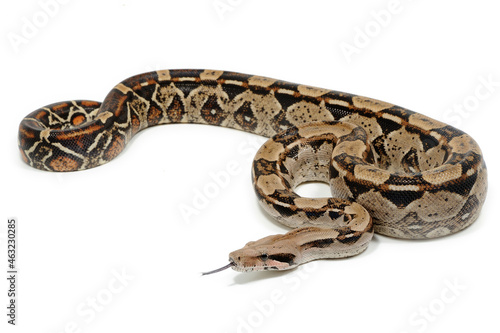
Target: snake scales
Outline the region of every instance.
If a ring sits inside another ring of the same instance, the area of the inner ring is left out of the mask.
[[[229,266],[238,271],[288,269],[311,260],[352,256],[362,252],[367,246],[374,232],[398,238],[415,239],[434,238],[458,232],[476,221],[485,198],[487,187],[487,172],[480,148],[472,138],[460,130],[410,110],[370,98],[256,76],[213,70],[164,70],[134,76],[115,86],[102,103],[90,101],[71,101],[52,104],[31,113],[22,120],[19,130],[19,148],[24,161],[35,168],[52,171],[71,171],[87,169],[106,163],[118,155],[136,132],[151,126],[170,123],[201,123],[238,129],[272,138],[259,150],[253,164],[252,173],[256,193],[263,208],[280,222],[295,229],[283,235],[268,236],[231,253]],[[293,192],[295,187],[306,181],[330,182],[333,198],[303,198]]]

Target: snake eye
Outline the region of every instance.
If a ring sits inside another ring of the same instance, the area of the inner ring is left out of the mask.
[[[260,259],[263,261],[265,261],[269,258],[268,257],[267,253],[262,254],[260,255]]]

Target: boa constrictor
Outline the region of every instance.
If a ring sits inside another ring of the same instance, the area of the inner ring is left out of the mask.
[[[469,135],[444,123],[395,105],[365,97],[281,81],[264,77],[214,70],[162,70],[134,76],[115,86],[102,103],[84,100],[55,103],[33,112],[22,120],[19,131],[19,148],[24,161],[35,168],[52,171],[71,171],[87,169],[106,163],[118,155],[136,132],[151,126],[170,123],[197,123],[223,126],[271,137],[258,152],[253,164],[253,181],[260,204],[278,221],[295,229],[285,234],[266,237],[231,253],[229,266],[238,271],[285,270],[315,259],[346,257],[361,253],[367,246],[374,232],[393,237],[411,239],[434,238],[454,233],[467,227],[476,220],[486,196],[487,172],[480,148]],[[333,198],[304,198],[293,192],[296,186],[309,181],[330,182]]]

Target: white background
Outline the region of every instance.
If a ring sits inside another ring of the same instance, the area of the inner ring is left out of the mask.
[[[498,329],[499,296],[498,248],[499,220],[493,205],[498,201],[498,147],[500,92],[499,8],[491,1],[459,1],[401,0],[395,8],[390,0],[350,1],[235,0],[163,1],[141,0],[84,1],[26,0],[0,4],[1,40],[1,157],[0,268],[6,272],[5,234],[8,216],[18,217],[19,248],[18,327],[6,325],[7,283],[3,277],[0,284],[1,331],[54,333],[69,332],[310,332],[466,332]],[[432,241],[405,241],[376,236],[366,253],[352,259],[317,262],[287,273],[240,274],[231,270],[202,278],[198,273],[225,265],[229,252],[266,235],[287,231],[269,220],[259,208],[250,181],[251,158],[262,138],[233,130],[197,125],[164,125],[141,132],[115,161],[90,171],[60,174],[39,171],[22,164],[17,148],[17,126],[24,115],[41,106],[66,99],[102,99],[115,84],[132,75],[163,68],[214,68],[256,74],[368,96],[400,105],[455,125],[472,135],[482,147],[489,169],[489,194],[481,216],[472,227],[456,235]],[[197,192],[215,184],[209,173],[221,174],[232,163],[238,166],[226,185],[189,219],[181,214],[180,207],[194,206]],[[357,52],[347,56],[341,49],[349,44]]]

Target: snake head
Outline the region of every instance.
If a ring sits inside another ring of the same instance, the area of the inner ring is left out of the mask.
[[[294,260],[296,256],[291,253],[282,253],[270,254],[265,251],[248,251],[248,249],[243,249],[232,252],[230,255],[230,260],[233,269],[239,272],[247,272],[271,270],[285,270],[293,268],[297,266]]]
[[[229,254],[229,263],[225,266],[215,270],[203,273],[201,275],[207,275],[219,272],[226,269],[231,268],[238,272],[248,272],[272,270],[285,270],[294,268],[302,264],[300,251],[295,244],[284,235],[272,235],[259,240],[247,243],[244,247]]]
[[[272,270],[285,270],[294,268],[300,264],[300,255],[296,246],[286,239],[283,239],[283,235],[276,235],[266,237],[257,241],[248,243],[241,249],[231,252],[229,256],[229,260],[232,264],[232,268],[239,272],[246,272]]]

